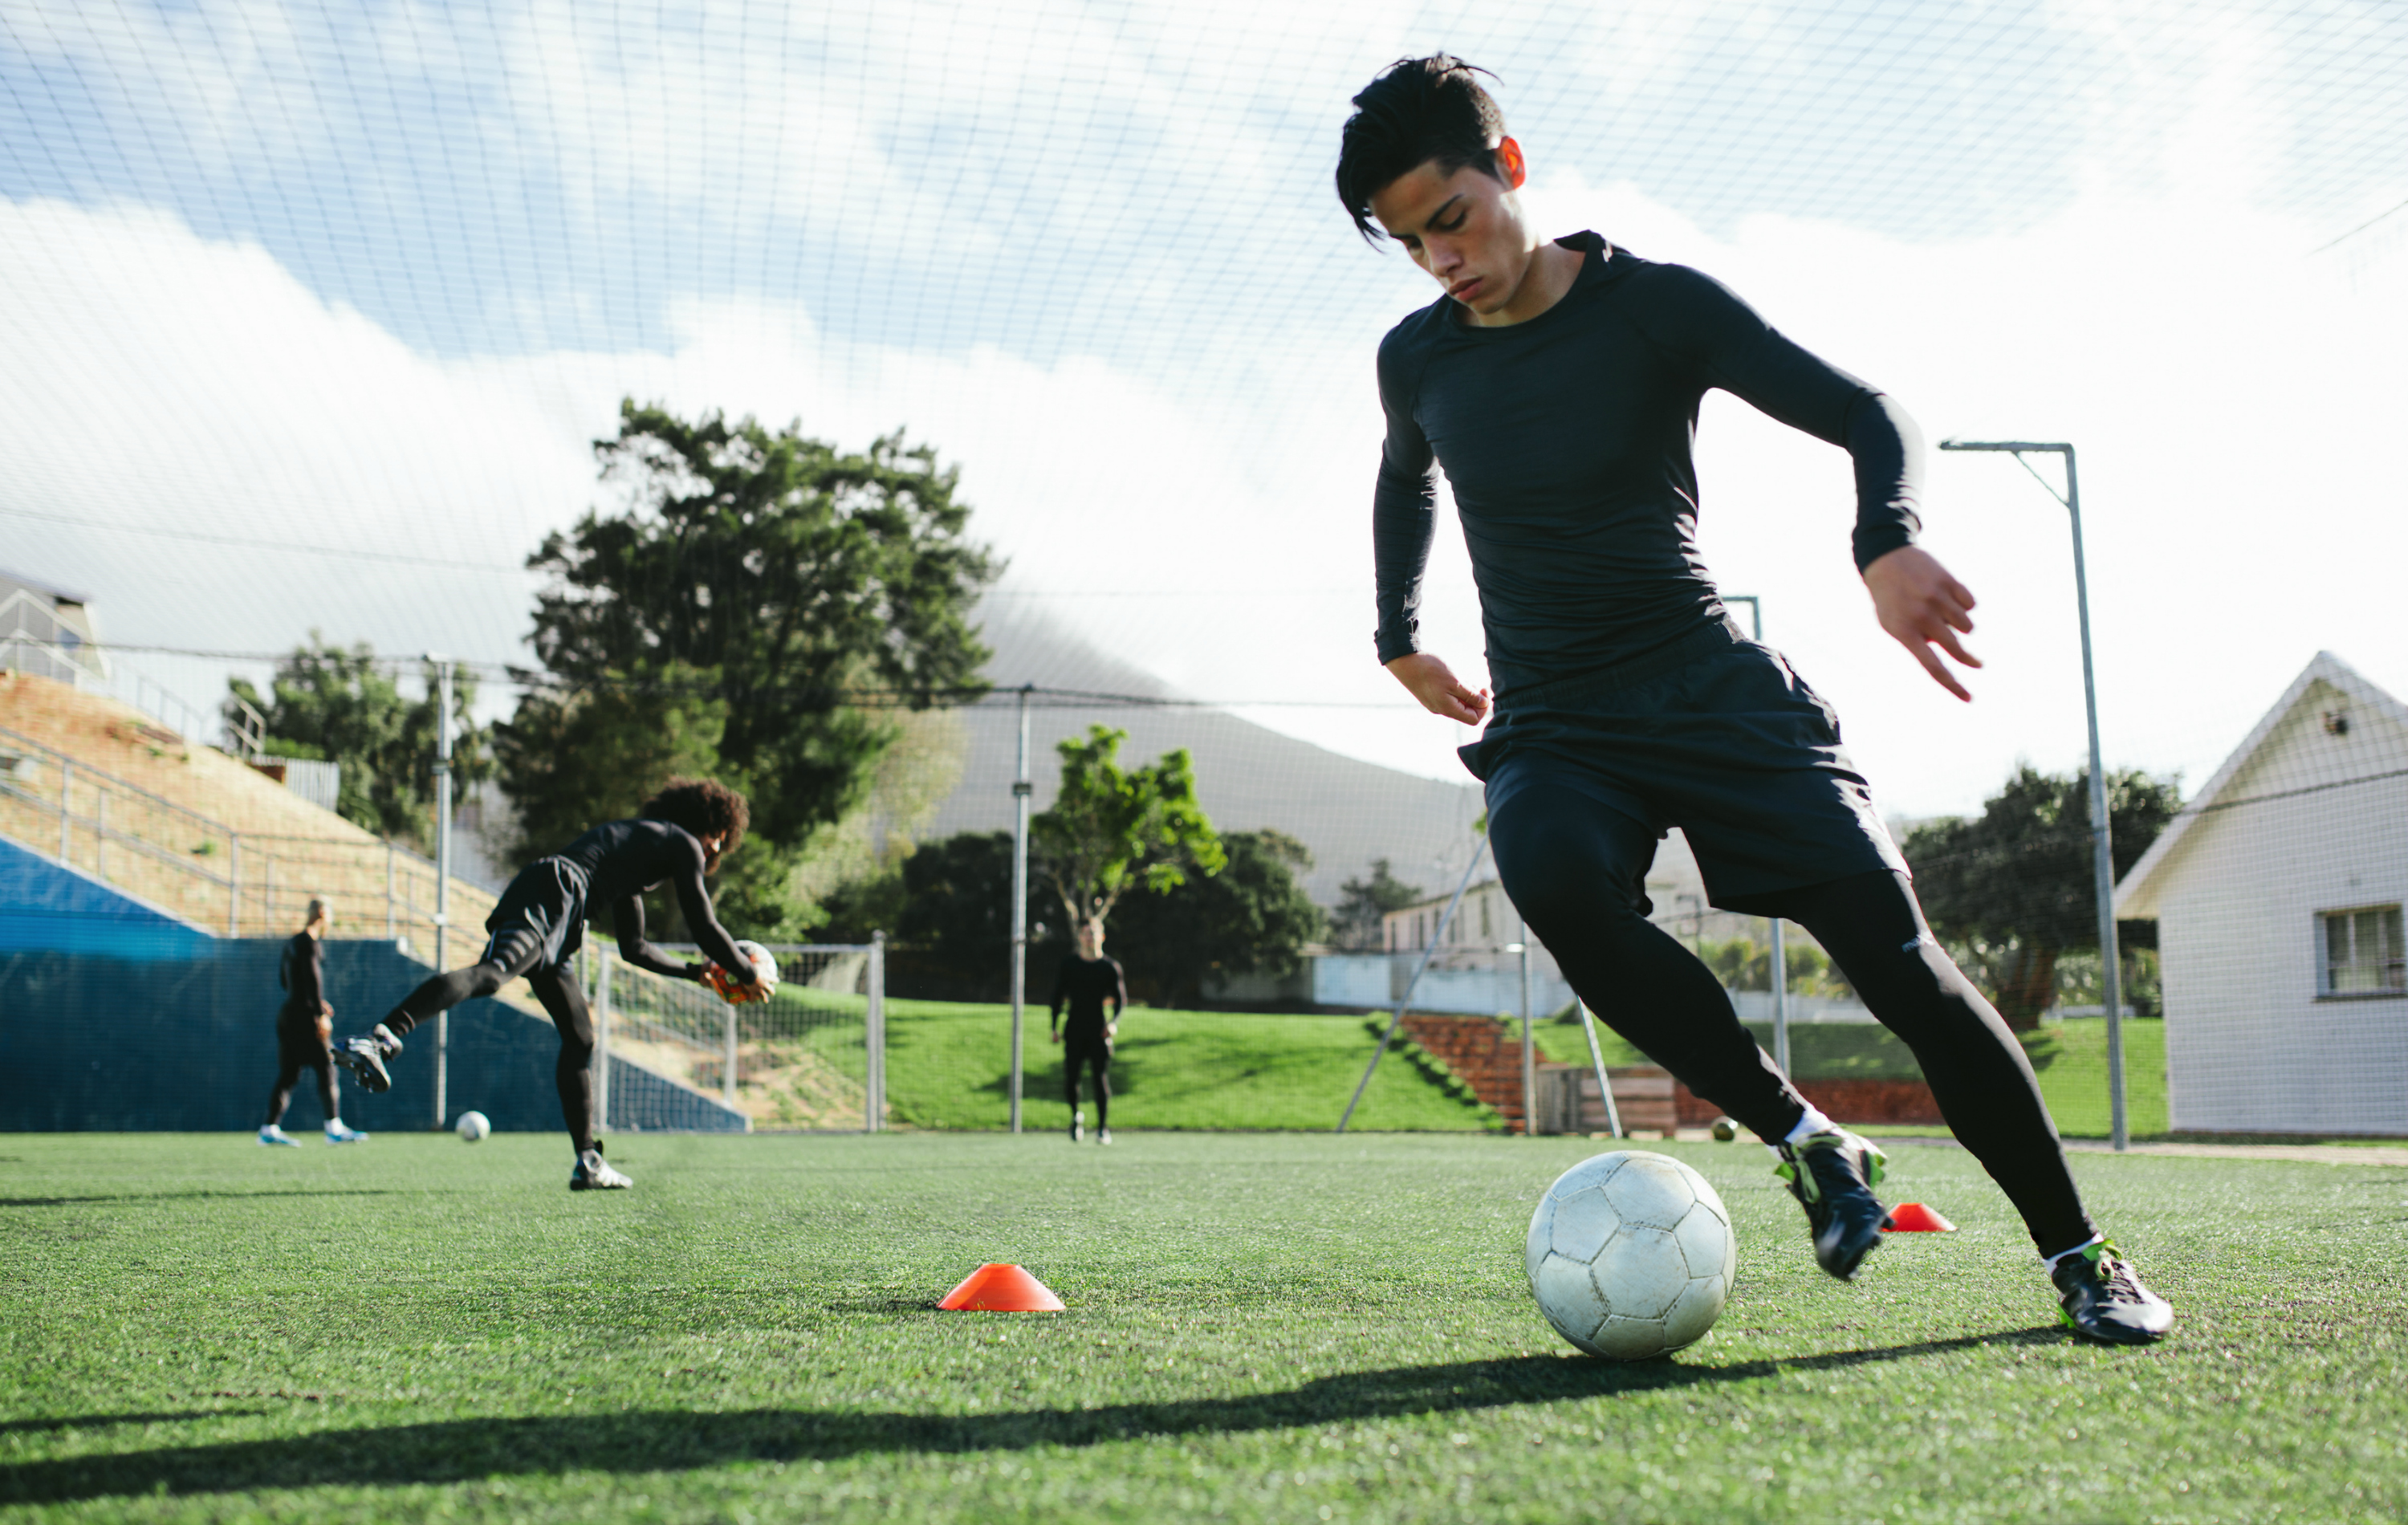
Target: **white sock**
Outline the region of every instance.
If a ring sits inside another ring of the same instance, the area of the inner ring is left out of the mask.
[[[1806,1102],[1800,1119],[1785,1136],[1783,1142],[1793,1145],[1816,1133],[1830,1130],[1835,1127],[1830,1118],[1812,1103]]]
[[[324,1125],[324,1129],[329,1132],[337,1131],[344,1127],[339,1116],[327,1119]]]
[[[2091,1247],[2104,1243],[2104,1235],[2095,1233],[2092,1237],[2071,1248],[2056,1254],[2042,1256],[2044,1265],[2052,1272],[2065,1259],[2081,1254]]]

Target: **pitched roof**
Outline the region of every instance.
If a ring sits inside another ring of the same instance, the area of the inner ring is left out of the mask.
[[[33,577],[0,568],[0,580],[11,582],[61,601],[77,604],[89,604],[91,600],[86,595],[63,589]]]
[[[2329,651],[2319,651],[2235,750],[2116,885],[2113,898],[2117,916],[2125,919],[2154,918],[2161,871],[2186,838],[2217,806],[2233,802],[2226,798],[2282,724],[2319,682],[2347,696],[2351,701],[2408,728],[2408,707]]]

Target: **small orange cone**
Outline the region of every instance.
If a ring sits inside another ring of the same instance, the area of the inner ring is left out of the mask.
[[[1928,1206],[1918,1202],[1899,1203],[1891,1209],[1888,1228],[1893,1231],[1956,1231],[1956,1226]]]
[[[1017,1264],[988,1263],[980,1267],[953,1289],[937,1306],[948,1311],[1066,1311],[1064,1302],[1039,1281]]]

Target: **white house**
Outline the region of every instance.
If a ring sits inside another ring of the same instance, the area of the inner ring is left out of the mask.
[[[24,671],[90,690],[106,691],[111,672],[84,596],[57,588],[24,575],[0,570],[0,668]]]
[[[2319,654],[2115,889],[2116,915],[2159,922],[2172,1129],[2179,1130],[2408,1134],[2408,962],[2403,962],[2402,904],[2408,901],[2408,709],[2328,652]]]

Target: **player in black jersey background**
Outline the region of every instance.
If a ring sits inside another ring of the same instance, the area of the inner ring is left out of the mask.
[[[1446,294],[1391,330],[1377,364],[1387,430],[1373,499],[1379,659],[1428,711],[1485,731],[1460,754],[1485,786],[1490,841],[1507,893],[1585,1002],[1636,1046],[1775,1146],[1782,1175],[1807,1212],[1819,1264],[1844,1280],[1881,1240],[1883,1153],[1809,1104],[1742,1027],[1718,979],[1650,919],[1643,877],[1667,829],[1684,829],[1718,908],[1796,920],[1814,936],[1878,1018],[1911,1046],[1952,1128],[2021,1211],[2071,1328],[2101,1341],[2147,1342],[2169,1331],[2172,1316],[2091,1224],[2022,1047],[1932,937],[1867,785],[1840,744],[1839,718],[1778,653],[1747,640],[1725,611],[1696,540],[1699,496],[1691,453],[1702,394],[1715,387],[1851,453],[1856,483],[1855,560],[1881,623],[1949,693],[1970,698],[1947,657],[1971,668],[1971,593],[1918,545],[1921,439],[1896,400],[1796,345],[1709,276],[1641,258],[1592,232],[1549,240],[1531,225],[1519,196],[1528,161],[1470,65],[1445,54],[1399,61],[1355,98],[1336,172],[1338,194],[1365,238],[1395,238]],[[1418,638],[1419,588],[1435,528],[1435,471],[1451,484],[1480,593],[1493,694],[1466,685]]]
[[[348,1128],[340,1117],[335,1061],[330,1049],[332,1008],[323,996],[322,941],[333,926],[334,913],[326,899],[313,896],[308,904],[304,928],[287,942],[280,957],[279,979],[285,991],[277,1020],[280,1068],[258,1139],[263,1145],[298,1146],[280,1128],[294,1087],[305,1071],[315,1074],[322,1113],[324,1136],[329,1144],[365,1143],[369,1136]]]
[[[336,1056],[373,1092],[391,1085],[384,1060],[402,1051],[404,1037],[419,1023],[466,1000],[492,996],[512,979],[524,976],[563,1039],[555,1072],[566,1123],[577,1155],[571,1189],[624,1188],[633,1181],[603,1161],[594,1115],[591,1063],[596,1040],[592,1016],[573,964],[589,914],[608,910],[621,957],[631,965],[664,976],[705,982],[715,968],[735,988],[766,991],[714,914],[704,878],[740,843],[750,817],[743,796],[711,780],[672,779],[640,807],[638,818],[594,827],[563,850],[532,863],[513,879],[486,922],[491,941],[477,964],[428,978],[366,1035],[344,1040]],[[665,884],[670,885],[688,928],[710,963],[691,964],[667,957],[646,941],[641,895]]]
[[[1066,1098],[1071,1112],[1069,1136],[1074,1143],[1082,1138],[1083,1117],[1081,1108],[1080,1079],[1082,1068],[1093,1073],[1099,1144],[1112,1143],[1108,1119],[1111,1090],[1109,1069],[1116,1042],[1117,1023],[1128,1001],[1123,967],[1103,954],[1105,928],[1101,920],[1088,919],[1079,927],[1075,954],[1066,956],[1059,967],[1052,1001],[1051,1038],[1064,1045]]]

